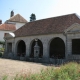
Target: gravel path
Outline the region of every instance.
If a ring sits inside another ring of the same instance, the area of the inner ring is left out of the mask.
[[[47,66],[39,63],[28,62],[22,61],[13,60],[7,59],[0,59],[0,80],[1,80],[1,77],[5,75],[7,75],[11,77],[15,76],[17,74],[22,74],[27,73],[25,74],[29,73],[28,74],[36,73],[40,72],[41,69],[47,68]]]

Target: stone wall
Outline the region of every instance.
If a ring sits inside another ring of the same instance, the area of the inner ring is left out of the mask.
[[[8,39],[10,40],[7,40],[7,43],[12,42],[12,46],[13,44],[12,48],[14,49],[12,49],[15,56],[16,56],[17,52],[17,45],[20,40],[23,40],[25,42],[26,46],[26,57],[25,55],[26,59],[29,59],[29,56],[31,52],[31,44],[33,40],[37,38],[38,39],[42,42],[43,46],[43,55],[42,59],[39,59],[39,61],[49,62],[50,61],[49,54],[49,47],[51,40],[57,37],[61,38],[64,42],[65,44],[65,48],[66,46],[66,36],[65,35],[60,33],[61,34],[55,34],[41,35],[32,36],[20,37],[16,38],[12,40]],[[67,54],[66,51],[65,49],[65,54]]]
[[[67,59],[80,59],[80,55],[73,55],[72,52],[72,39],[80,39],[80,33],[68,33],[67,36],[67,49],[66,47],[67,51],[68,55],[67,54]]]

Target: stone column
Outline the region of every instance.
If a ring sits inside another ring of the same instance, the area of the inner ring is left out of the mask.
[[[68,38],[67,39],[67,45],[66,46],[67,50],[66,54],[67,52],[66,58],[69,58],[71,56],[72,52],[72,39]]]
[[[26,59],[27,60],[28,60],[30,55],[30,43],[28,42],[26,42],[26,57],[25,55]]]
[[[15,44],[17,44],[14,39],[13,48],[14,59],[17,59],[17,45]]]
[[[14,47],[15,49],[14,44],[14,40],[12,43],[12,51],[14,54]]]
[[[44,40],[43,45],[43,61],[45,62],[49,62],[49,52],[48,45],[48,41],[46,40]]]
[[[7,51],[7,41],[5,39],[5,54]]]
[[[14,39],[13,51],[14,55],[17,55],[17,45],[15,44],[17,44]]]

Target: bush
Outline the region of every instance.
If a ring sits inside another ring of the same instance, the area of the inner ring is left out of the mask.
[[[0,48],[0,52],[4,52],[4,48]]]
[[[79,73],[80,67],[79,69],[80,65],[76,63],[71,63],[73,62],[66,64],[59,69],[57,71],[56,69],[53,77],[55,80],[79,80],[80,78],[80,71]]]

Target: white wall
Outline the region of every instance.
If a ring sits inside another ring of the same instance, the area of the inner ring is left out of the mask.
[[[0,31],[0,41],[4,41],[3,37],[4,39],[4,33],[8,33],[13,31]]]
[[[14,24],[16,26],[16,30],[17,29],[21,27],[27,23],[23,23],[15,22],[6,22],[9,23]]]
[[[16,23],[16,29],[17,29],[23,26],[24,25],[26,24],[24,23]]]

